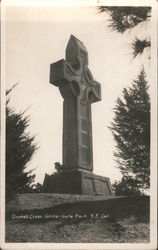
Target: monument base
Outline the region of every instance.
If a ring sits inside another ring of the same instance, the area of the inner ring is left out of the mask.
[[[65,172],[61,174],[53,175],[47,175],[46,173],[43,185],[43,191],[49,193],[57,193],[70,194],[91,195],[105,195],[110,196],[108,195],[113,195],[111,184],[109,178],[96,175],[90,172],[86,172],[77,170],[79,171],[77,171]]]

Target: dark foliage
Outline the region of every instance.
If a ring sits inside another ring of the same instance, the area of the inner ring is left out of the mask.
[[[18,113],[13,109],[9,108],[9,102],[7,99],[6,110],[6,199],[8,200],[14,197],[17,193],[30,192],[32,188],[31,189],[31,184],[33,183],[35,176],[31,171],[26,171],[27,164],[31,159],[33,154],[36,149],[36,146],[34,142],[34,137],[31,137],[27,132],[26,134],[26,129],[29,125],[29,117],[24,117],[24,113]],[[6,94],[8,95],[11,91],[9,89]]]
[[[109,21],[110,21],[109,27],[113,29],[111,30],[115,30],[122,33],[129,29],[130,29],[136,26],[140,23],[149,20],[151,16],[150,11],[151,13],[151,8],[149,7],[118,7],[114,6],[112,7],[100,6],[99,9],[100,12],[104,12],[109,14],[111,18]]]
[[[133,53],[133,57],[135,57],[139,54],[142,54],[143,53],[145,48],[150,47],[151,47],[151,41],[145,40],[147,39],[141,40],[137,38],[133,41],[132,45]]]
[[[110,16],[109,22],[110,24],[109,25],[110,29],[118,32],[122,33],[135,27],[139,24],[144,22],[148,22],[150,20],[151,16],[151,7],[123,7],[115,6],[111,7],[101,6],[99,8],[99,12],[104,13],[105,13]],[[133,55],[135,58],[138,54],[142,54],[144,50],[146,47],[150,47],[151,45],[150,41],[147,39],[141,40],[137,38],[136,39],[132,44],[133,51]]]
[[[132,86],[128,90],[124,87],[123,94],[123,101],[118,97],[117,103],[114,109],[115,115],[114,120],[110,128],[112,131],[114,138],[116,142],[116,148],[115,155],[118,166],[124,176],[132,174],[133,178],[139,182],[139,187],[145,188],[149,188],[150,184],[150,100],[148,92],[148,87],[145,74],[144,69],[142,69],[137,79],[133,81]]]
[[[58,162],[55,162],[55,170],[54,175],[58,175],[63,173],[64,169],[64,166]]]
[[[43,192],[43,185],[42,184],[38,182],[39,183],[33,184],[32,188],[32,192],[36,193],[40,193]]]
[[[112,186],[114,193],[117,196],[128,196],[133,195],[131,196],[140,195],[144,194],[140,191],[141,182],[140,184],[136,179],[134,179],[130,176],[123,176],[121,180],[122,181],[115,181],[113,185]]]

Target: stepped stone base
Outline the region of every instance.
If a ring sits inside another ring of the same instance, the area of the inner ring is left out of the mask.
[[[47,175],[46,173],[43,185],[43,191],[49,193],[54,193],[73,194],[96,195],[105,195],[110,196],[108,195],[113,195],[111,184],[109,178],[96,175],[90,172],[86,172],[77,170],[79,171],[75,171],[65,172],[61,174],[57,175]]]

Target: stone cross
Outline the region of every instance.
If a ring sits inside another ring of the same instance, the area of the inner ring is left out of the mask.
[[[101,85],[93,79],[93,77],[88,67],[88,54],[86,49],[82,42],[72,35],[71,34],[66,50],[66,60],[60,60],[55,63],[51,64],[50,83],[58,87],[62,96],[64,100],[63,105],[63,164],[65,170],[82,170],[93,171],[93,160],[92,137],[92,131],[91,108],[91,104],[101,100]]]
[[[54,174],[50,175],[46,174],[43,185],[43,191],[46,192],[53,193],[84,194],[96,195],[100,194],[105,195],[113,195],[110,179],[107,177],[100,176],[93,173],[93,160],[92,137],[91,104],[101,100],[101,85],[93,79],[92,75],[88,67],[88,54],[86,49],[82,42],[72,35],[71,36],[66,49],[66,60],[61,60],[55,63],[51,64],[50,79],[50,83],[58,87],[61,94],[64,100],[63,105],[63,162],[64,170],[61,174],[55,175]]]

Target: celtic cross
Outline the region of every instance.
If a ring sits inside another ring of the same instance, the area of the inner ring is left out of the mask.
[[[101,85],[93,79],[93,77],[88,67],[88,54],[86,49],[82,42],[72,35],[71,34],[66,50],[66,60],[61,60],[51,64],[50,79],[50,83],[58,87],[62,96],[64,100],[63,105],[63,164],[65,170],[76,170],[93,171],[93,159],[92,136],[91,106],[91,104],[101,100]]]

